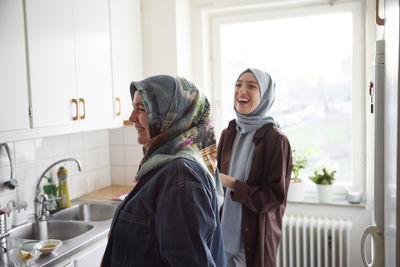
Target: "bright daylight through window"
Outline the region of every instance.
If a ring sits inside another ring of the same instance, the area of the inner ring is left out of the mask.
[[[358,34],[354,32],[354,13],[346,11],[321,14],[304,14],[260,19],[260,16],[250,21],[232,20],[214,24],[214,32],[218,37],[218,41],[214,46],[214,52],[219,54],[215,68],[220,81],[219,109],[223,111],[219,122],[226,127],[229,121],[235,117],[233,109],[233,87],[238,74],[247,67],[255,67],[268,72],[276,83],[276,99],[271,113],[280,124],[281,128],[288,137],[293,148],[301,152],[311,149],[314,155],[309,158],[309,166],[301,175],[308,178],[316,168],[323,165],[332,170],[337,170],[337,184],[350,185],[361,181],[354,181],[354,161],[358,160],[353,153],[362,154],[355,150],[354,140],[361,137],[356,135],[362,130],[354,130],[358,125],[353,122],[362,119],[361,115],[362,104],[354,102],[354,90],[360,90],[360,75],[354,71],[358,66],[354,64],[354,60],[360,60],[354,54],[354,36]]]

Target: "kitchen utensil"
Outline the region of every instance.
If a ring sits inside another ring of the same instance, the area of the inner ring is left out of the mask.
[[[18,181],[14,178],[13,171],[14,167],[13,162],[11,158],[11,155],[9,147],[7,143],[3,143],[1,144],[0,145],[0,150],[1,152],[1,147],[5,147],[9,159],[10,165],[10,172],[11,172],[10,176],[10,180],[2,184],[9,190],[14,190],[18,185]]]

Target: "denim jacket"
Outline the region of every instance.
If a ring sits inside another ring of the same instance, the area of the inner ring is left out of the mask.
[[[151,266],[158,267],[167,266],[180,267],[190,267],[225,266],[225,258],[218,214],[217,199],[211,176],[197,163],[183,158],[179,158],[171,161],[158,169],[152,171],[142,177],[136,186],[119,206],[114,216],[110,232],[110,236],[104,256],[102,266],[123,267],[121,266],[142,267]]]

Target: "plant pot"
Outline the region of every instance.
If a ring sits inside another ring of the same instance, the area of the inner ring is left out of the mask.
[[[320,203],[331,203],[333,198],[333,185],[322,185],[316,184],[318,197]]]
[[[295,182],[291,181],[291,182],[289,185],[287,200],[290,201],[294,202],[303,201],[304,199],[304,195],[305,183],[303,182]]]

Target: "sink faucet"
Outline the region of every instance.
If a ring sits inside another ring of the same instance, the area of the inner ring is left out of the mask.
[[[56,165],[67,161],[72,161],[76,162],[78,166],[78,170],[80,171],[82,170],[81,163],[78,159],[74,158],[66,158],[57,161],[51,164],[42,174],[39,179],[37,183],[36,189],[35,200],[35,211],[36,219],[39,220],[46,220],[49,212],[48,212],[47,208],[48,202],[48,196],[45,194],[41,194],[40,189],[40,184],[42,180],[48,171]]]

